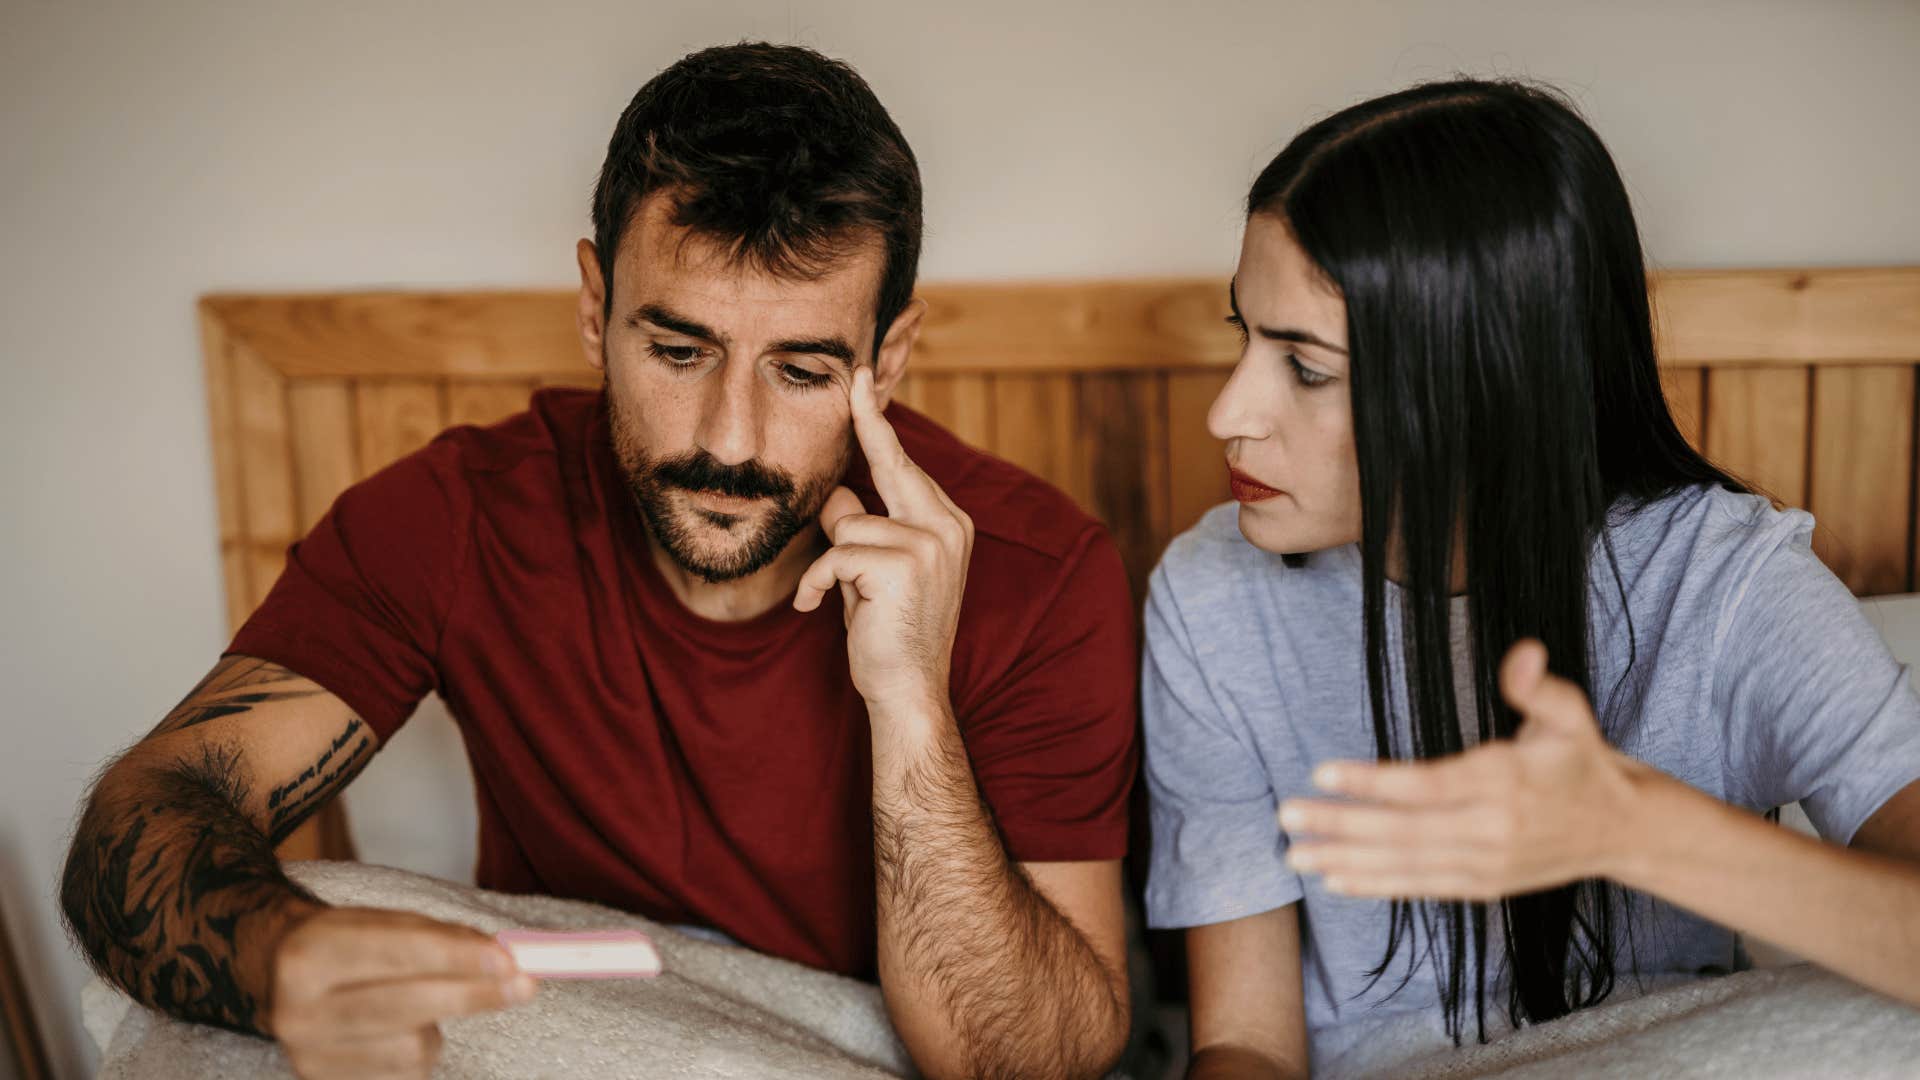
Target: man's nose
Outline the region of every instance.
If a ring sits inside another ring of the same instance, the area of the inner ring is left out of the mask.
[[[755,459],[761,452],[762,397],[752,379],[728,370],[722,378],[710,380],[700,405],[702,412],[696,434],[698,446],[723,465],[736,465]]]

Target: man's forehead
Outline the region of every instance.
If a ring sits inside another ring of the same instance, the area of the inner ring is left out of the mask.
[[[724,239],[708,236],[672,222],[672,206],[664,197],[649,197],[629,224],[616,258],[615,303],[626,311],[657,303],[680,309],[698,308],[703,319],[751,320],[756,317],[812,320],[816,329],[853,330],[871,326],[886,255],[878,237],[853,244],[813,276],[777,273],[749,257],[740,257]]]

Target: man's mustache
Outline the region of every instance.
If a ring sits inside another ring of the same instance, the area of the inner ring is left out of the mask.
[[[658,461],[651,470],[657,483],[693,491],[709,491],[736,498],[785,498],[794,492],[795,484],[785,473],[754,460],[732,465],[723,464],[704,451],[696,450],[680,456]]]

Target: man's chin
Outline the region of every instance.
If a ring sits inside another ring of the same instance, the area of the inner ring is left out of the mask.
[[[684,505],[671,512],[665,528],[654,528],[654,537],[672,561],[684,571],[714,585],[746,578],[770,565],[792,541],[793,537],[771,535],[777,531],[766,512],[742,515],[728,514],[694,505]]]

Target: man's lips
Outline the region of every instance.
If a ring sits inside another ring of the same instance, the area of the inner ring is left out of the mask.
[[[759,498],[734,496],[711,490],[694,490],[682,489],[699,505],[711,511],[733,515],[741,514],[755,507],[763,500]]]
[[[1236,501],[1243,503],[1256,503],[1284,494],[1281,490],[1271,487],[1236,469],[1229,467],[1229,473],[1231,492]]]

